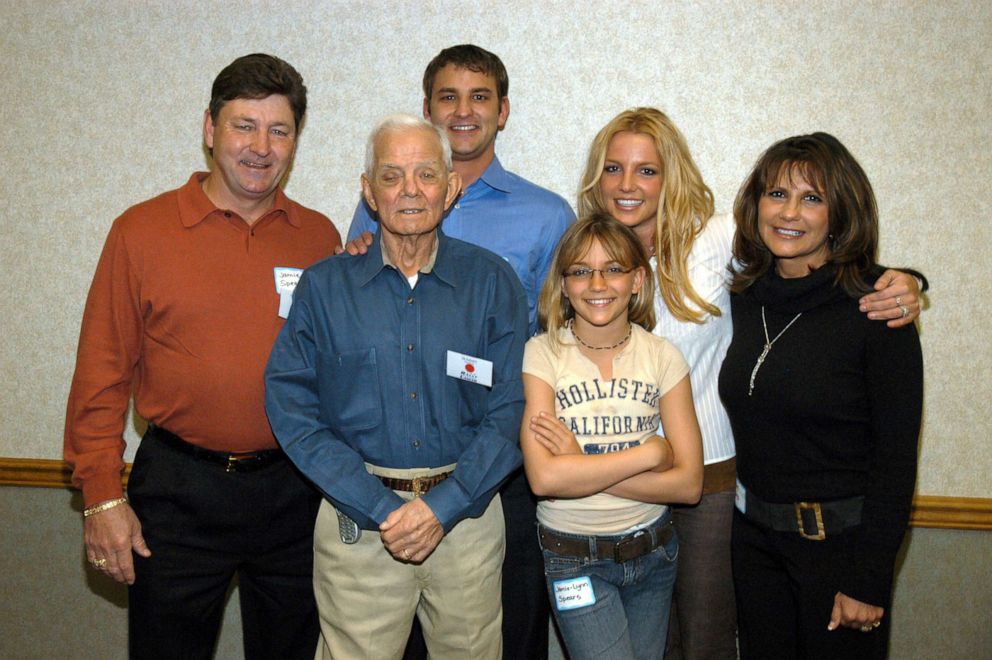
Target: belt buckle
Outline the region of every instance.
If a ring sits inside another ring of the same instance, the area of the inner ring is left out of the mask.
[[[253,454],[249,455],[243,455],[229,454],[227,457],[227,464],[225,468],[225,472],[230,473],[235,472],[237,467],[238,463],[250,460],[257,458],[257,456]]]
[[[415,477],[411,480],[412,484],[412,491],[414,498],[418,498],[428,490],[424,482],[426,482],[428,478],[419,476]]]
[[[650,536],[646,530],[638,530],[638,531],[617,541],[613,549],[613,560],[618,563],[622,563],[645,554],[644,541],[650,546]]]
[[[825,540],[826,537],[822,514],[821,506],[819,502],[796,502],[795,507],[796,515],[799,533],[802,538],[810,540],[820,541]],[[804,522],[802,511],[811,509],[814,513],[817,531],[815,535],[807,533]]]

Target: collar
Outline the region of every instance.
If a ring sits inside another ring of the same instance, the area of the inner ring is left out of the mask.
[[[465,192],[469,192],[473,188],[481,181],[491,188],[509,194],[513,193],[514,182],[511,176],[502,166],[498,158],[494,155],[492,162],[484,171],[478,180],[470,186]]]
[[[359,268],[358,281],[362,287],[370,281],[382,270],[387,267],[399,271],[391,261],[382,246],[380,229],[373,236],[373,241],[366,254],[358,258],[363,260]],[[454,286],[454,274],[448,263],[449,261],[445,256],[448,251],[448,238],[444,235],[439,226],[435,231],[435,242],[430,256],[427,263],[419,269],[419,273],[432,273],[445,283]]]
[[[180,219],[184,227],[190,228],[202,222],[214,212],[223,211],[213,204],[202,189],[202,182],[211,174],[207,172],[194,172],[186,183],[178,190]],[[290,225],[297,228],[301,226],[301,221],[296,212],[282,188],[277,187],[273,205],[255,224],[274,214],[279,214],[287,219]]]

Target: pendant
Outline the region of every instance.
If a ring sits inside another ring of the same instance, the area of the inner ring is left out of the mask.
[[[771,347],[771,344],[765,343],[762,351],[758,357],[750,375],[748,396],[751,396],[753,392],[756,376],[759,370],[770,351]]]

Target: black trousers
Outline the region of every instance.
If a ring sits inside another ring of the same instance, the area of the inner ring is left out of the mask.
[[[521,467],[500,490],[506,528],[506,549],[502,572],[502,603],[503,659],[508,660],[547,660],[549,652],[548,646],[550,607],[546,590],[543,558],[538,540],[536,526],[536,501]],[[404,660],[424,660],[428,657],[420,626],[415,620],[411,636],[404,654]]]
[[[248,660],[278,658],[313,659],[319,631],[312,585],[312,537],[319,496],[286,459],[252,472],[226,472],[224,466],[202,461],[146,436],[137,452],[128,486],[130,502],[142,524],[142,532],[153,555],[146,559],[135,555],[136,582],[129,589],[129,657],[142,659],[211,658],[216,644],[226,595],[234,575],[238,576],[245,656]]]
[[[820,542],[803,539],[796,533],[769,531],[753,523],[735,510],[732,533],[732,562],[737,601],[740,656],[742,660],[863,660],[886,658],[891,616],[889,604],[881,604],[886,610],[880,627],[868,633],[845,627],[827,631],[839,579],[854,564],[853,545],[849,535],[841,534]]]

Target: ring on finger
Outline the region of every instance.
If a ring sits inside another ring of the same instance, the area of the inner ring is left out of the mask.
[[[896,296],[895,301],[896,305],[898,306],[902,306],[901,297],[902,296]]]
[[[882,623],[878,620],[877,620],[872,623],[872,628],[878,628],[881,624]]]
[[[90,563],[95,567],[93,568],[102,569],[107,565],[107,561],[104,557],[100,559],[95,559]]]
[[[861,625],[860,630],[861,632],[866,633],[871,632],[874,628],[871,624]]]
[[[411,559],[410,558],[410,553],[408,548],[406,548],[403,550],[404,558],[407,560]]]
[[[901,318],[906,318],[909,314],[909,309],[907,306],[903,305],[899,305],[899,309],[901,310]]]

